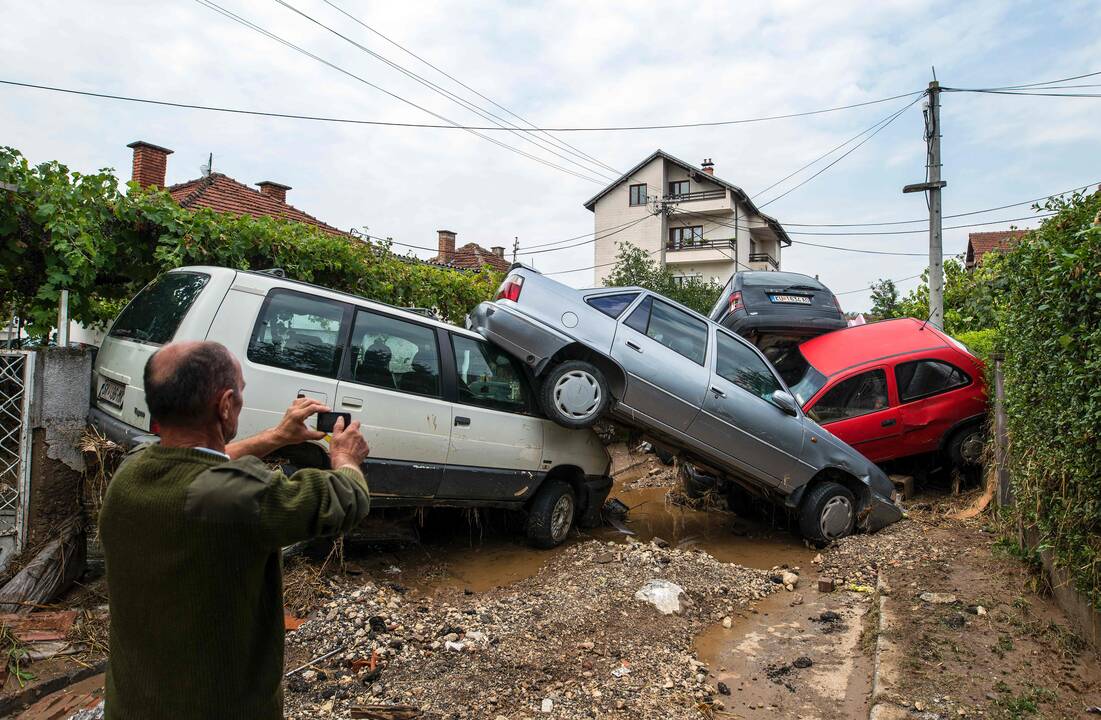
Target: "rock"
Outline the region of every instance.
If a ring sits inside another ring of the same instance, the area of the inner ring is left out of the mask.
[[[810,667],[813,665],[813,661],[809,657],[805,656],[801,656],[792,661],[792,666],[801,669]]]
[[[799,577],[796,573],[789,571],[785,571],[782,575],[782,584],[790,590],[794,588],[798,583]]]
[[[541,705],[541,712],[546,713],[551,713],[553,709],[554,704],[552,698],[543,698]]]
[[[835,581],[831,578],[820,578],[818,581],[818,591],[821,593],[832,593],[835,589]]]
[[[666,580],[653,579],[648,581],[642,588],[635,593],[634,598],[650,603],[660,612],[666,615],[683,613],[684,603],[681,598],[684,593],[683,588],[676,584]]]
[[[722,621],[722,626],[727,629],[732,628],[732,618],[729,616],[725,616]]]
[[[723,682],[717,682],[717,688],[720,694],[725,695],[730,695],[731,691],[729,687]]]
[[[614,562],[617,560],[617,555],[613,552],[607,551],[598,554],[593,557],[593,562],[597,564],[606,564]]]
[[[922,592],[919,597],[923,601],[932,604],[952,604],[957,602],[956,596],[952,594],[929,592]]]
[[[790,604],[792,607],[804,604],[804,599],[801,593],[796,593],[794,596]]]
[[[976,614],[980,616],[984,616],[987,615],[987,610],[982,606],[980,605],[976,607]]]
[[[661,548],[669,548],[669,542],[660,537],[654,536],[651,541],[656,547]]]
[[[817,554],[812,560],[812,564],[819,565],[817,564],[822,564],[823,560],[823,556],[821,554]]]

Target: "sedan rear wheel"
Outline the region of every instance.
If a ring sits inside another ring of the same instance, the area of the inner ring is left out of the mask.
[[[562,363],[551,369],[544,378],[541,390],[542,406],[550,418],[562,426],[574,429],[590,427],[597,422],[607,407],[609,400],[609,392],[605,378],[597,367],[586,361],[575,360]]]
[[[815,486],[807,494],[803,501],[799,519],[800,529],[804,537],[813,542],[826,544],[851,534],[855,528],[856,510],[855,498],[849,490],[840,484],[827,480]]]

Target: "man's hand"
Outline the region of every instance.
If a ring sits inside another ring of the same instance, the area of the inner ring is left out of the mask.
[[[336,420],[332,434],[332,438],[329,444],[331,463],[334,469],[344,466],[350,466],[359,469],[362,462],[369,454],[369,447],[367,441],[360,432],[360,421],[354,421],[345,429],[344,420],[342,416]]]
[[[289,446],[310,440],[319,440],[326,436],[324,432],[312,429],[305,425],[305,420],[319,412],[326,412],[331,409],[320,401],[312,398],[304,397],[298,397],[287,410],[279,425],[273,429],[274,439],[280,443],[279,447]]]

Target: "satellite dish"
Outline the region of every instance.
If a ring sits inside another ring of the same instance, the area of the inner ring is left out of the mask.
[[[208,162],[199,166],[202,177],[209,177],[211,173],[212,169],[212,163],[213,159],[211,153],[208,158]]]

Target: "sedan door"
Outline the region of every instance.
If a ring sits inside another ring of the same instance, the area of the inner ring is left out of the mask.
[[[350,347],[342,378],[337,388],[335,410],[349,413],[363,424],[361,429],[370,446],[370,454],[364,464],[372,499],[403,498],[427,499],[434,497],[442,480],[452,427],[452,404],[442,397],[440,353],[436,328],[371,310],[357,309],[352,331]]]
[[[802,418],[787,413],[771,401],[772,393],[784,388],[759,353],[744,341],[724,331],[716,331],[715,356],[706,398],[701,412],[691,425],[689,433],[744,468],[748,466],[759,479],[773,485],[784,486],[786,481],[793,487],[805,480],[814,469],[799,460],[804,440],[804,426]]]
[[[519,363],[502,350],[484,341],[448,332],[453,350],[455,394],[454,419],[444,479],[437,496],[442,499],[515,501],[528,495],[538,484],[536,473],[541,470],[544,437],[543,420],[535,416],[532,396]]]
[[[857,371],[833,380],[806,408],[807,415],[837,437],[848,444],[874,462],[881,462],[909,454],[901,446],[900,438],[902,431],[899,408],[891,402],[887,381],[887,367],[882,366]]]
[[[708,326],[705,321],[648,294],[626,318],[619,323],[613,343],[611,355],[629,373],[622,403],[677,430],[687,430],[703,403],[709,377],[706,365]]]

